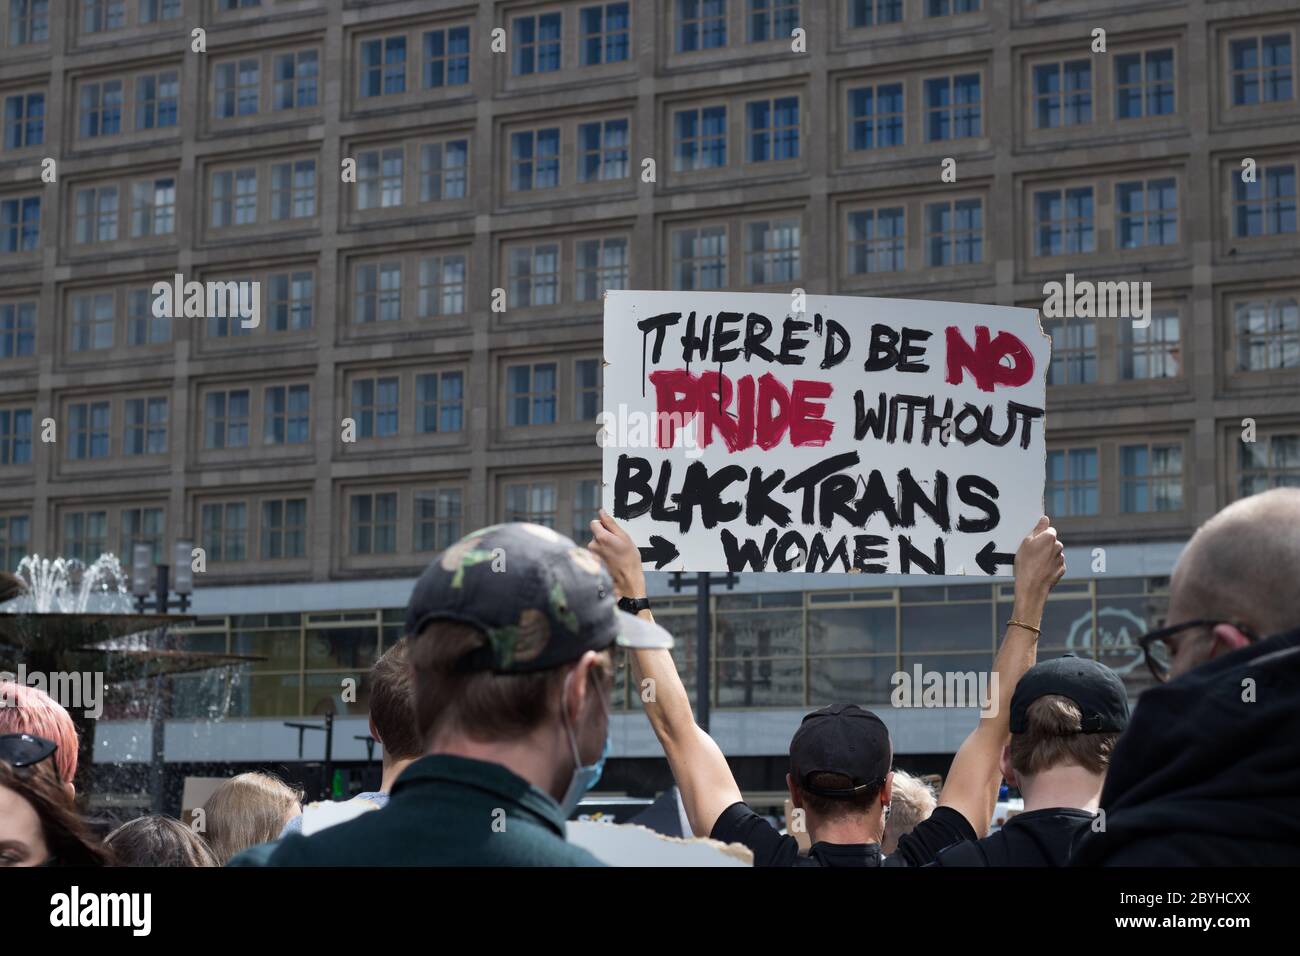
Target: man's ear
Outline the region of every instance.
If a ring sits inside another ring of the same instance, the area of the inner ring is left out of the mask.
[[[1215,626],[1212,633],[1212,644],[1210,654],[1211,658],[1237,650],[1250,644],[1251,640],[1245,634],[1232,624],[1224,623]]]
[[[999,764],[1000,770],[1008,786],[1015,787],[1019,786],[1017,776],[1011,763],[1009,744],[1004,744],[1001,751],[999,759]]]
[[[787,773],[785,778],[793,807],[798,808],[802,808],[802,801],[800,791],[791,774]]]
[[[368,728],[371,736],[382,745],[383,741],[378,732],[373,717],[370,717],[368,721]]]
[[[888,806],[892,801],[892,783],[895,773],[891,770],[886,776],[880,795],[880,799],[883,806]]]

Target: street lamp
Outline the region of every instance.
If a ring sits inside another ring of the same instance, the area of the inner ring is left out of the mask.
[[[167,613],[174,608],[182,613],[188,610],[193,589],[193,578],[191,560],[193,542],[178,539],[174,544],[173,555],[176,570],[174,586],[175,602],[172,598],[171,568],[166,564],[156,565],[154,580],[154,592],[151,599],[149,583],[153,549],[150,544],[138,543],[134,545],[132,557],[131,591],[136,600],[137,610],[141,613],[152,610],[158,613]]]

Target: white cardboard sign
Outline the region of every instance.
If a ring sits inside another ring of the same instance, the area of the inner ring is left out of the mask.
[[[1043,512],[1045,383],[1051,348],[1033,309],[915,300],[768,293],[612,291],[605,296],[602,504],[638,541],[647,568],[688,571],[782,571],[1009,575],[1015,548]]]

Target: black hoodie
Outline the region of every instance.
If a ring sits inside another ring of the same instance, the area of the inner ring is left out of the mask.
[[[1300,629],[1256,643],[1205,663],[1172,682],[1149,689],[1141,696],[1129,725],[1115,749],[1102,794],[1104,831],[1083,830],[1075,845],[1071,864],[1125,866],[1300,865]]]

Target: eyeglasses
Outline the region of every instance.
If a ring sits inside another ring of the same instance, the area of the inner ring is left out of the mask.
[[[58,749],[57,744],[47,739],[24,733],[0,735],[0,759],[8,763],[15,768],[30,767],[52,756]]]
[[[1175,649],[1170,643],[1168,639],[1177,634],[1198,627],[1212,627],[1222,624],[1230,624],[1249,638],[1252,642],[1260,639],[1253,631],[1238,622],[1218,619],[1196,619],[1154,630],[1142,636],[1138,642],[1143,651],[1148,668],[1157,681],[1163,683],[1169,679]]]

